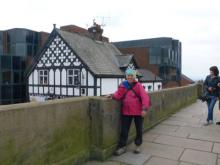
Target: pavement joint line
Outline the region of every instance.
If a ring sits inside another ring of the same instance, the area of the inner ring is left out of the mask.
[[[173,135],[172,135],[168,133],[155,132],[155,134],[164,135],[170,136],[173,137],[181,137],[183,136]],[[169,132],[172,133],[176,133],[174,132]],[[184,138],[186,138],[185,136]],[[154,133],[154,132],[153,131],[153,133]]]
[[[174,147],[182,149],[185,149],[182,147],[176,146],[168,144],[156,143],[157,142],[152,142],[150,143],[159,144],[165,146]]]
[[[206,151],[193,148],[191,148],[179,146],[174,145],[170,144],[156,143],[158,142],[151,142],[151,143],[163,145],[167,146],[172,147],[180,148],[185,150],[186,149],[194,150],[197,151],[211,153],[216,154],[218,154],[211,151],[213,150],[209,151]]]
[[[186,138],[188,139],[192,139],[190,137],[191,134],[189,132]]]
[[[160,125],[174,126],[185,127],[187,127],[185,126],[192,128],[203,128],[199,125],[195,126],[185,124],[183,125],[177,125],[164,123]]]
[[[149,160],[153,158],[153,157],[158,158],[165,159],[173,161],[179,161],[179,160],[167,158],[159,156],[153,155],[152,154],[151,158],[146,161],[145,163],[149,161],[151,161]]]
[[[220,141],[215,141],[203,140],[195,138],[191,138],[189,137],[188,139],[198,140],[206,142],[216,143],[220,143]]]
[[[198,139],[194,138],[189,138],[188,136],[192,135],[190,134],[186,137],[173,136],[165,134],[161,134],[160,136],[168,136],[177,138],[186,139],[199,141],[204,142],[217,143],[219,143],[220,145],[220,142],[216,142],[205,140]],[[159,136],[154,139],[154,140],[159,137]]]
[[[150,155],[150,158],[146,160],[143,164],[143,165],[150,161],[152,158],[152,157],[156,157],[152,155]]]
[[[186,149],[184,148],[178,159],[179,163],[180,161],[181,156],[182,157],[184,152],[185,152]]]
[[[181,126],[177,126],[177,127],[174,131],[174,132],[178,132],[176,131],[180,129],[178,128],[181,128]]]
[[[211,152],[214,153],[213,151],[215,142],[212,142],[212,145]],[[218,155],[217,154],[217,156],[218,156]]]

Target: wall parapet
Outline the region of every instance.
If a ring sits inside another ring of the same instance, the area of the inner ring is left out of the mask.
[[[42,164],[81,164],[89,159],[93,159],[104,160],[110,156],[115,150],[118,140],[120,128],[120,103],[113,100],[101,97],[82,97],[78,98],[73,98],[58,100],[54,100],[41,103],[28,103],[0,106],[0,164],[34,164],[38,165]],[[145,119],[144,126],[145,131],[155,125],[180,109],[195,102],[201,90],[197,84],[178,88],[167,89],[155,92],[149,93],[152,101],[152,105],[149,114]],[[134,138],[134,127],[133,125],[129,135],[129,142]]]

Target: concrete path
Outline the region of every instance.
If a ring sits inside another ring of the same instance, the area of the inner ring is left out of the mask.
[[[104,162],[91,161],[86,163],[86,165],[220,165],[220,125],[215,125],[203,126],[207,115],[207,107],[205,103],[198,102],[188,107],[183,109],[179,112],[144,134],[143,138],[142,153],[140,154],[133,154],[132,150],[135,146],[132,144],[128,146],[128,152],[118,157],[113,156],[108,161]],[[214,120],[215,122],[219,120],[220,122],[220,113],[217,103],[215,107]]]

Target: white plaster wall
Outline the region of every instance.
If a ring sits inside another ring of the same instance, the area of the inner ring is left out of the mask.
[[[44,102],[46,97],[44,96],[30,96],[30,101],[33,102]]]
[[[69,96],[73,96],[73,88],[68,88],[68,94]]]
[[[100,86],[101,84],[101,79],[99,78],[97,78],[97,86]]]
[[[37,85],[38,85],[38,74],[37,70],[34,70],[34,84]]]
[[[81,72],[81,85],[86,85],[87,79],[86,74],[86,70],[83,68]],[[84,80],[83,78],[84,76]]]
[[[154,88],[155,92],[157,90],[159,90],[158,87],[159,84],[160,86],[160,91],[162,88],[162,82],[155,82],[154,84]]]
[[[49,92],[50,94],[54,94],[54,87],[49,87]]]
[[[88,96],[94,96],[94,89],[92,88],[88,88]]]
[[[118,86],[122,83],[125,79],[119,79],[119,83]]]
[[[67,94],[66,91],[67,91],[66,88],[62,88],[61,91],[62,89],[62,95],[66,95]]]
[[[90,86],[94,86],[94,78],[90,72],[88,72],[88,85]]]
[[[55,94],[61,95],[60,94],[60,89],[61,88],[57,87],[55,89]]]
[[[60,71],[57,69],[56,68],[55,75],[55,85],[60,85]]]
[[[79,90],[79,88],[74,88],[74,94],[75,96],[79,96],[80,95]]]
[[[32,85],[33,83],[33,76],[32,78],[33,74],[32,72],[29,76],[29,85]]]
[[[67,69],[62,69],[62,74],[61,72],[62,77],[62,81],[61,79],[62,85],[66,85],[67,84],[66,73],[67,75],[66,70]]]
[[[38,92],[38,87],[34,87],[34,93],[37,94]]]
[[[43,87],[41,85],[39,88],[39,93],[42,94],[43,94]]]
[[[115,92],[117,90],[118,86],[118,82],[117,78],[103,78],[101,79],[102,83],[102,91],[101,95],[111,94]]]
[[[48,87],[44,87],[44,94],[48,94]]]
[[[150,91],[153,91],[153,83],[142,83],[143,86],[145,86],[145,90],[148,91],[150,90],[148,90],[148,86],[151,86],[151,90]]]
[[[54,71],[51,69],[50,68],[49,75],[49,85],[54,85]]]
[[[29,93],[33,93],[33,87],[31,86],[29,86]]]
[[[102,88],[97,88],[97,96],[100,96],[101,94],[100,89]]]

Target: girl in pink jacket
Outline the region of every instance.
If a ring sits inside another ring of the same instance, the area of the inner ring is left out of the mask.
[[[122,82],[118,88],[118,89],[112,96],[113,99],[121,101],[122,105],[121,114],[122,112],[121,119],[121,131],[120,138],[118,146],[118,148],[115,153],[115,155],[120,155],[126,152],[126,144],[131,123],[133,119],[134,119],[136,130],[136,136],[135,143],[136,147],[134,151],[134,153],[140,153],[140,146],[142,143],[142,134],[143,122],[143,118],[146,114],[150,106],[150,100],[148,95],[141,83],[140,83],[135,80],[136,76],[136,71],[131,69],[127,69],[126,72],[126,80]]]

